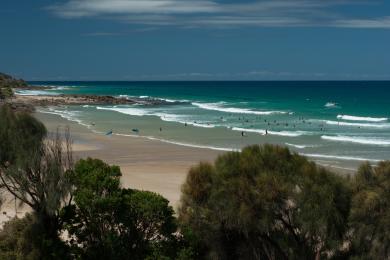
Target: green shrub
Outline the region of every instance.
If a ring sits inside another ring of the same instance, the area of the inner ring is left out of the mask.
[[[342,244],[346,229],[349,213],[351,193],[345,180],[337,175],[317,166],[300,155],[292,153],[286,148],[276,146],[267,145],[246,147],[241,153],[232,152],[219,156],[214,164],[202,163],[191,169],[183,186],[179,219],[184,227],[191,229],[199,242],[199,251],[205,250],[203,256],[212,259],[281,259],[285,258],[294,259],[316,258],[316,256],[325,257],[338,251]]]

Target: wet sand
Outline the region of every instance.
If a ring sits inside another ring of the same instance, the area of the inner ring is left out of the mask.
[[[107,136],[95,133],[85,127],[72,122],[55,115],[36,113],[35,116],[45,124],[49,131],[56,131],[58,126],[62,127],[69,126],[74,143],[73,146],[76,158],[82,158],[89,157],[101,159],[110,164],[114,164],[120,166],[123,175],[121,179],[123,187],[152,191],[160,194],[169,200],[172,206],[177,207],[180,196],[181,185],[185,181],[186,175],[191,166],[195,165],[200,161],[207,161],[212,162],[221,152],[208,149],[202,149],[180,146],[142,138],[117,136]]]
[[[166,143],[161,142],[157,140],[151,140],[140,137],[108,136],[101,134],[94,133],[86,127],[52,114],[36,113],[34,115],[45,124],[49,132],[54,133],[58,127],[61,131],[66,127],[70,128],[72,138],[74,143],[73,147],[75,159],[90,157],[100,159],[110,164],[114,164],[121,167],[122,175],[121,182],[123,187],[151,191],[160,194],[169,200],[175,211],[179,204],[181,191],[181,187],[184,182],[189,169],[201,161],[205,161],[212,162],[220,154],[225,152],[208,149],[195,148]],[[0,223],[9,219],[15,215],[15,202],[12,197],[6,195],[6,200],[2,207],[2,213],[0,217]],[[17,208],[18,216],[22,216],[29,210],[26,206]]]

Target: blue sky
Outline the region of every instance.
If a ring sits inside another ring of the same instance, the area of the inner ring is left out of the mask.
[[[1,0],[0,11],[0,71],[30,80],[315,80],[351,80],[390,79],[390,1],[362,0],[193,0]]]

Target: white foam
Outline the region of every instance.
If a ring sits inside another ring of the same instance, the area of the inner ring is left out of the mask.
[[[82,87],[86,87],[84,86],[67,85],[50,85],[40,84],[42,85],[38,85],[44,87],[49,87],[55,89],[61,90],[66,89],[77,88]]]
[[[155,99],[164,101],[170,103],[187,103],[190,101],[185,99],[179,100],[165,98],[162,98],[158,97],[154,98],[152,96],[152,99]]]
[[[192,106],[193,105],[206,110],[211,110],[229,113],[246,114],[262,115],[281,114],[286,114],[289,112],[281,111],[264,111],[252,110],[243,108],[225,107],[224,106],[225,102],[209,103],[204,103],[192,102]]]
[[[337,118],[340,119],[351,121],[359,121],[376,122],[381,122],[386,121],[389,119],[387,118],[366,117],[355,116],[347,115],[338,115]]]
[[[120,113],[135,116],[142,116],[149,115],[149,113],[147,110],[138,108],[128,108],[110,107],[99,107],[99,106],[95,109],[102,110],[115,111]]]
[[[66,110],[60,111],[62,110],[57,110],[51,107],[49,107],[48,110],[46,110],[38,109],[37,111],[41,113],[52,114],[57,115],[67,120],[75,122],[88,128],[89,130],[91,127],[91,125],[85,123],[81,120],[76,117],[79,112],[80,111],[70,111]]]
[[[300,145],[288,143],[284,143],[287,145],[295,148],[301,149],[310,148],[318,147],[318,145]]]
[[[106,110],[118,112],[124,114],[135,116],[155,116],[160,118],[161,120],[169,122],[173,122],[190,125],[198,127],[207,128],[213,128],[217,125],[212,124],[209,122],[198,121],[188,120],[188,118],[184,118],[184,117],[185,116],[172,114],[157,112],[154,110],[138,108],[130,108],[110,107],[95,107],[99,110]]]
[[[66,86],[49,86],[52,88],[48,90],[50,91],[57,90],[68,90],[72,87]]]
[[[148,139],[153,140],[157,140],[163,142],[172,144],[177,145],[189,147],[196,148],[204,149],[208,149],[220,151],[240,151],[240,149],[234,149],[230,148],[218,147],[202,145],[191,144],[179,142],[162,139],[160,139],[153,137],[147,137]]]
[[[317,154],[309,154],[301,153],[301,155],[309,157],[317,158],[334,159],[342,160],[355,161],[365,161],[378,162],[382,160],[364,158],[360,157],[344,156],[331,155]]]
[[[258,133],[264,135],[266,134],[266,131],[262,129],[250,129],[235,127],[233,127],[232,130],[235,131],[240,131],[247,132]]]
[[[245,128],[233,127],[232,130],[235,131],[251,132],[260,134],[265,135],[268,133],[270,135],[274,135],[290,137],[296,137],[304,135],[308,135],[312,134],[310,132],[302,131],[272,131],[268,130],[268,131],[261,129],[249,129]]]
[[[381,139],[372,137],[366,137],[346,136],[340,136],[342,135],[334,136],[330,136],[324,135],[320,137],[325,140],[341,142],[348,142],[362,144],[368,145],[385,146],[390,146],[390,140]]]
[[[304,131],[281,131],[277,132],[273,131],[268,131],[268,133],[272,135],[276,135],[290,137],[296,137],[304,135],[310,135],[311,133]]]
[[[164,101],[170,103],[174,103],[179,102],[183,103],[185,102],[189,102],[189,100],[184,100],[186,99],[180,100],[176,100],[167,98],[153,97],[145,95],[138,96],[122,95],[118,95],[119,98],[124,98],[129,99],[133,98],[134,99],[140,99],[155,100],[159,100]]]
[[[337,103],[333,102],[327,102],[324,106],[324,107],[329,108],[338,108],[339,107]]]
[[[136,135],[128,134],[114,133],[113,135],[128,137],[137,138],[144,138],[155,141],[158,141],[171,144],[188,147],[194,148],[207,149],[215,150],[220,151],[240,151],[240,149],[227,148],[223,147],[219,147],[202,145],[192,144],[174,141],[158,138],[152,136],[148,136]]]
[[[333,121],[329,120],[324,122],[329,125],[350,126],[355,127],[372,128],[390,128],[390,124],[386,123],[357,123],[347,122]]]
[[[188,120],[188,118],[184,118],[184,116],[180,115],[169,114],[163,113],[156,113],[152,114],[149,115],[152,115],[160,117],[161,120],[169,122],[173,122],[190,125],[198,127],[207,128],[213,128],[217,126],[209,122],[197,121]]]
[[[46,95],[58,95],[61,93],[51,91],[35,90],[17,90],[16,93],[17,95],[24,96],[35,96]]]

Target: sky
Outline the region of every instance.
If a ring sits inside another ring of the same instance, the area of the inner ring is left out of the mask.
[[[252,80],[390,80],[390,0],[369,0],[0,0],[0,71],[29,80]]]

